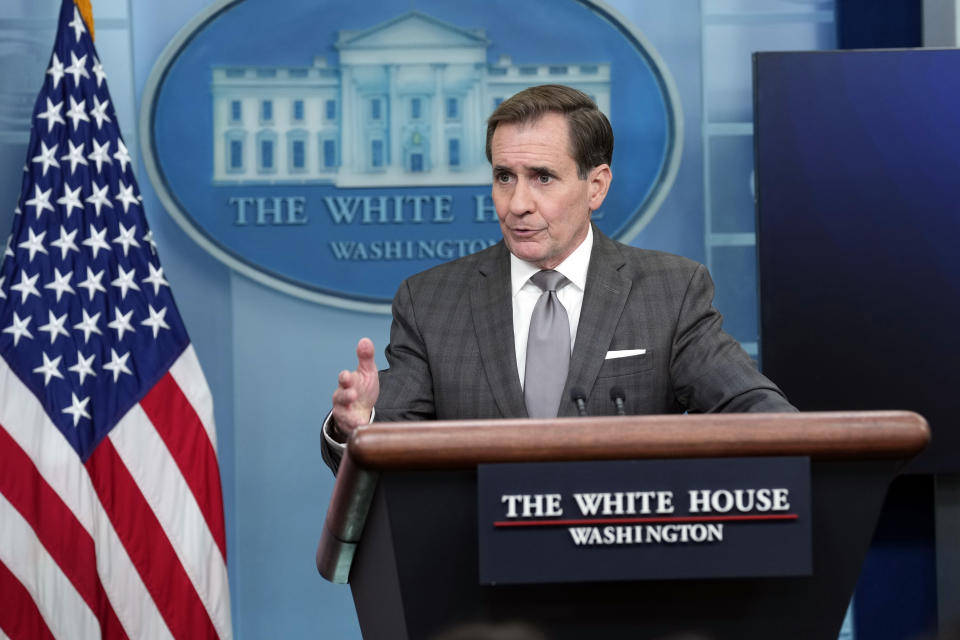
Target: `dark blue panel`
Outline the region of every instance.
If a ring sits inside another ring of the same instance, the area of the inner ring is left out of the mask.
[[[960,370],[955,361],[960,351],[960,203],[960,128],[957,124],[960,85],[952,80],[960,71],[960,51],[954,50],[884,51],[758,54],[755,59],[755,122],[758,193],[758,235],[764,368],[800,409],[912,409],[928,418],[934,433],[933,444],[913,466],[913,470],[952,471],[960,470],[960,430],[957,423],[956,389],[960,388]]]
[[[922,11],[923,3],[919,0],[838,0],[836,5],[838,49],[907,48],[922,46]]]

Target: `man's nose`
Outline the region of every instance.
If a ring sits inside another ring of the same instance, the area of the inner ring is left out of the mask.
[[[523,215],[532,212],[534,208],[533,194],[530,187],[525,180],[519,179],[516,184],[511,195],[509,206],[510,213],[514,215]]]

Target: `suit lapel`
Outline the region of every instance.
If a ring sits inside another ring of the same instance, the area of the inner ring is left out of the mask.
[[[576,339],[567,380],[561,401],[560,416],[576,415],[576,409],[573,403],[568,401],[571,388],[580,387],[588,394],[593,387],[613,337],[632,286],[632,280],[619,272],[625,263],[615,243],[594,228],[594,243],[586,283]]]
[[[527,417],[518,375],[513,330],[513,308],[511,295],[509,254],[502,242],[499,250],[491,253],[490,259],[481,263],[478,268],[479,274],[478,285],[471,290],[470,298],[472,315],[483,366],[498,408],[504,418]]]

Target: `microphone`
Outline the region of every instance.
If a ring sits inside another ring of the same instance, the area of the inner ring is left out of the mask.
[[[623,388],[619,386],[613,386],[610,391],[610,398],[613,402],[615,404],[617,415],[622,416],[626,415],[624,406],[625,396]]]
[[[570,391],[571,400],[576,404],[579,416],[584,417],[588,416],[586,409],[585,399],[586,399],[585,393],[581,387],[573,387]]]

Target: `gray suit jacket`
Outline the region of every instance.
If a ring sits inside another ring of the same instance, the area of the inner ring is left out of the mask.
[[[594,228],[594,241],[578,329],[559,416],[577,415],[575,404],[568,399],[571,387],[585,389],[589,415],[615,414],[615,408],[608,395],[613,385],[624,388],[627,414],[655,414],[689,412],[795,411],[777,387],[762,375],[736,341],[722,330],[722,317],[712,305],[713,283],[704,266],[678,256],[630,247],[611,240]],[[486,250],[417,274],[402,283],[394,299],[390,346],[385,350],[389,368],[380,372],[380,394],[376,407],[377,421],[445,419],[519,418],[527,416],[516,363],[513,329],[509,253],[503,241]],[[606,360],[608,350],[646,349],[646,354]],[[324,444],[324,459],[335,468],[337,456]]]

